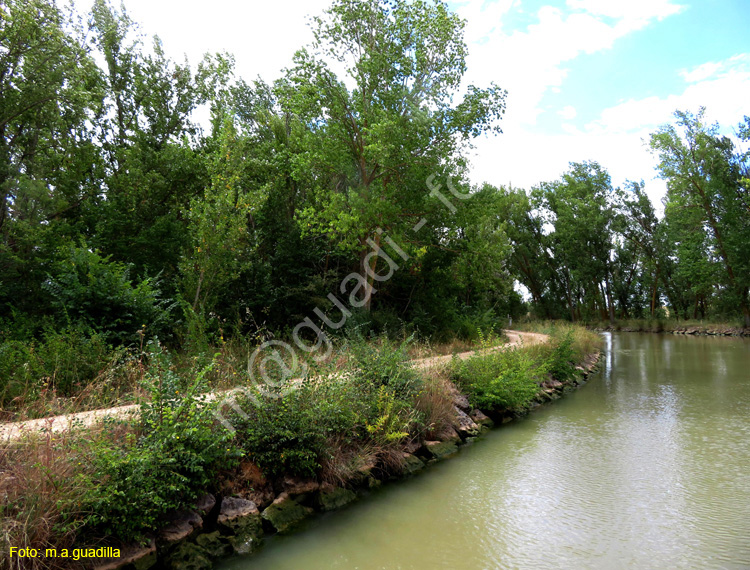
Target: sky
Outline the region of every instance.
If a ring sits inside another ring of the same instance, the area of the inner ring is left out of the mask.
[[[616,186],[628,180],[645,181],[647,191],[658,207],[666,189],[655,170],[656,160],[647,149],[648,134],[672,120],[675,109],[695,112],[703,105],[710,120],[719,122],[729,136],[750,109],[750,0],[452,0],[448,5],[466,20],[465,40],[469,51],[465,83],[482,87],[494,82],[509,91],[502,135],[479,137],[471,154],[471,181],[526,188],[560,178],[572,161],[596,160],[609,171]],[[260,76],[268,83],[281,76],[296,50],[310,42],[309,16],[320,14],[329,4],[329,0],[278,0],[271,2],[221,0],[123,0],[127,11],[147,36],[158,34],[172,59],[186,58],[195,66],[206,52],[228,51],[235,56],[237,74],[247,80]]]

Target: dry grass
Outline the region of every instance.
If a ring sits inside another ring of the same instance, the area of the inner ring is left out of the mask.
[[[0,486],[2,530],[0,537],[0,567],[15,570],[36,570],[65,567],[61,560],[47,560],[43,557],[20,559],[9,555],[11,546],[22,548],[27,547],[43,550],[47,548],[71,548],[75,538],[75,529],[73,525],[65,525],[63,506],[75,504],[82,491],[78,475],[84,471],[86,463],[80,456],[69,434],[48,434],[17,444],[0,447]]]
[[[427,439],[433,439],[448,426],[452,425],[455,415],[453,400],[455,388],[449,378],[450,363],[433,366],[423,372],[423,387],[416,401],[416,408],[422,415],[425,426],[423,432]]]
[[[328,440],[327,455],[321,459],[320,477],[322,481],[338,486],[344,486],[352,480],[357,480],[364,469],[375,466],[383,450],[372,444],[353,446],[344,438],[340,436],[334,436]]]
[[[600,335],[580,325],[564,321],[534,321],[522,325],[519,329],[527,331],[548,334],[552,338],[553,344],[563,338],[568,334],[571,334],[573,340],[572,347],[577,361],[580,361],[588,355],[601,349],[602,343],[602,339]],[[551,346],[538,345],[536,349],[543,354],[545,350],[551,350]]]

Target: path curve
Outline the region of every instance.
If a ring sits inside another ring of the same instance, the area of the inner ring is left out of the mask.
[[[18,422],[11,422],[0,424],[0,443],[7,443],[20,439],[26,435],[60,433],[82,428],[91,428],[102,422],[106,418],[126,419],[137,415],[140,408],[139,404],[128,405],[55,416]],[[486,350],[488,351],[503,350],[521,345],[528,346],[548,341],[549,336],[544,334],[509,330],[504,330],[505,334],[509,337],[509,342]],[[417,359],[412,361],[416,368],[425,370],[440,364],[450,363],[454,355],[446,355]],[[467,359],[477,351],[467,351],[456,355],[459,359]],[[206,394],[205,401],[211,401],[225,392]]]

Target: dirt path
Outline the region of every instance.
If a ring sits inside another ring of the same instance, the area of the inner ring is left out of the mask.
[[[12,422],[0,424],[0,443],[8,442],[19,439],[26,435],[45,433],[58,433],[65,432],[75,429],[94,427],[105,418],[116,418],[123,419],[137,415],[140,408],[138,404],[129,405],[56,416],[19,422]],[[548,335],[510,330],[505,330],[510,342],[487,350],[504,350],[515,346],[539,344],[548,340]],[[446,355],[413,360],[416,368],[424,370],[442,364],[450,362],[454,355]],[[476,351],[467,351],[457,355],[458,358],[465,359],[473,355]],[[206,401],[213,400],[222,393],[215,393],[206,395]]]

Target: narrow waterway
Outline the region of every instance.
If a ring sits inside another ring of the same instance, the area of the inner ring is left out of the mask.
[[[522,420],[496,429],[456,456],[409,480],[384,486],[350,507],[312,520],[299,533],[271,539],[257,555],[225,561],[221,570],[306,569],[596,569],[669,569],[750,568],[750,340],[629,333],[605,333],[606,349],[599,372],[582,388]]]

